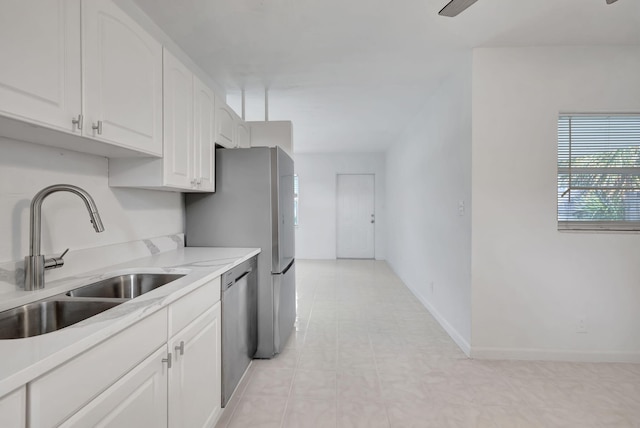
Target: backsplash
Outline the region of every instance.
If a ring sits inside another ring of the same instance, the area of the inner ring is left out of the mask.
[[[184,230],[184,212],[182,195],[178,193],[136,189],[111,188],[108,184],[108,158],[1,138],[0,139],[0,264],[11,262],[21,262],[29,252],[29,209],[31,200],[38,191],[53,184],[69,184],[81,187],[91,195],[95,202],[106,230],[101,233],[95,233],[84,205],[80,198],[68,192],[57,192],[47,197],[42,206],[42,218],[41,249],[42,254],[59,256],[66,248],[71,249],[65,258],[69,266],[78,252],[119,244],[147,240],[155,237],[182,234]],[[0,277],[4,280],[11,274],[0,271]],[[59,271],[68,270],[67,265]]]
[[[54,281],[58,279],[67,278],[108,266],[117,264],[184,247],[184,233],[176,234],[99,247],[84,249],[68,253],[65,257],[65,264],[62,268],[46,271],[45,276],[46,282]],[[24,287],[24,262],[20,260],[0,264],[0,294],[17,291]]]

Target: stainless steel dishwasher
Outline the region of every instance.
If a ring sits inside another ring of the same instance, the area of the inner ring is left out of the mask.
[[[253,257],[223,274],[221,284],[221,303],[222,319],[221,323],[222,345],[222,407],[226,406],[255,353],[257,348],[258,331],[257,320],[257,257]]]

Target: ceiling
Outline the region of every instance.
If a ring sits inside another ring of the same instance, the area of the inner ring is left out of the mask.
[[[438,83],[455,69],[469,63],[469,52],[473,47],[559,45],[640,45],[640,0],[622,0],[609,6],[602,0],[480,0],[456,18],[441,17],[436,14],[449,0],[134,0],[190,57],[228,91],[230,105],[239,111],[239,90],[246,90],[246,120],[264,120],[264,89],[269,88],[269,120],[293,120],[294,128],[294,149],[296,153],[385,151],[417,113]]]

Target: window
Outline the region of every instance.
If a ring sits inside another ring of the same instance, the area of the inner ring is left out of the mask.
[[[558,229],[605,230],[640,230],[640,115],[560,115],[558,124]]]
[[[294,173],[294,222],[294,226],[298,226],[299,225],[298,220],[298,202],[299,188],[298,175]]]

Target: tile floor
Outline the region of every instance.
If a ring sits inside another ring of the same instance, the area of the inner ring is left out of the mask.
[[[544,362],[488,361],[469,360],[459,349],[433,318],[383,261],[298,261],[297,266],[298,319],[295,332],[284,351],[275,359],[254,361],[219,422],[216,428],[261,427],[328,427],[421,427],[502,427],[506,428],[527,427],[640,427],[640,365]]]

